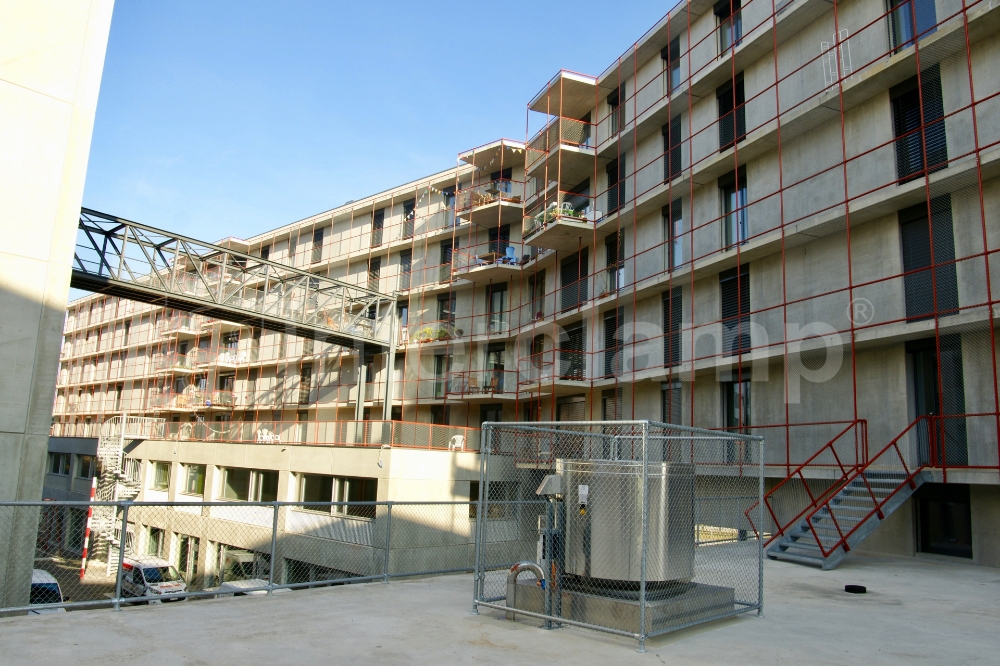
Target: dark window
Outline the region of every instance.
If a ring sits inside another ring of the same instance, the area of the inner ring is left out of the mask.
[[[453,245],[451,241],[443,241],[440,245],[440,255],[439,282],[446,282],[451,280],[452,270]]]
[[[721,152],[744,140],[746,133],[745,108],[745,98],[743,78],[743,73],[738,73],[734,79],[719,87],[716,92],[718,105],[719,129],[719,144]]]
[[[680,382],[674,382],[661,384],[661,421],[665,423],[683,425],[682,404],[682,386]]]
[[[588,286],[587,279],[589,271],[588,260],[588,250],[585,248],[561,262],[561,310],[566,310],[574,308],[588,300]]]
[[[560,344],[560,378],[580,380],[584,379],[585,353],[585,331],[584,326],[581,322],[566,327],[561,337]]]
[[[912,371],[914,408],[917,416],[932,416],[937,418],[918,424],[916,428],[919,458],[919,463],[935,466],[968,464],[967,430],[966,425],[962,339],[960,334],[952,334],[910,341],[905,345]]]
[[[950,194],[930,200],[931,217],[928,221],[928,206],[923,203],[898,212],[902,250],[906,318],[911,321],[933,317],[935,313],[939,315],[956,314],[959,306],[952,220]]]
[[[622,333],[621,328],[623,323],[624,309],[620,307],[604,314],[604,376],[609,377],[621,374],[622,370],[622,360],[621,356],[622,346]]]
[[[301,367],[300,374],[299,391],[298,400],[299,404],[306,404],[310,402],[310,397],[312,378],[312,364],[306,364]]]
[[[748,233],[747,206],[748,202],[746,172],[745,167],[741,167],[719,178],[718,183],[720,191],[723,215],[722,224],[722,239],[723,247],[727,249],[747,241]]]
[[[627,99],[626,86],[623,81],[618,89],[609,94],[607,98],[611,121],[611,135],[613,136],[623,129],[625,125],[625,102]]]
[[[333,492],[335,483],[335,479],[331,476],[311,474],[301,474],[299,477],[299,500],[303,502],[329,502],[333,500]],[[327,507],[309,507],[315,510],[325,510]]]
[[[437,298],[438,302],[438,321],[454,323],[456,315],[456,292],[450,292],[443,294],[439,294]]]
[[[678,88],[680,84],[680,36],[677,36],[665,47],[661,50],[661,58],[663,62],[664,78],[664,92],[668,95]]]
[[[339,502],[375,502],[377,498],[377,491],[378,479],[374,478],[352,477],[336,477],[336,492],[335,499]],[[335,507],[335,512],[357,517],[374,519],[376,514],[376,505],[348,505]]]
[[[624,286],[624,241],[622,231],[620,230],[606,237],[605,242],[606,263],[605,282],[603,293],[611,293],[616,292]]]
[[[731,48],[739,45],[742,35],[741,0],[722,0],[714,6],[714,12],[718,19],[719,43],[720,54],[724,54]]]
[[[260,257],[264,260],[268,260],[271,248],[272,246],[269,245],[260,247]]]
[[[483,390],[492,393],[504,393],[505,366],[506,344],[502,343],[492,343],[487,347],[485,367],[487,371],[484,381]]]
[[[532,365],[537,368],[542,367],[544,352],[544,346],[545,334],[537,334],[531,340],[529,353]]]
[[[722,382],[723,398],[723,427],[732,432],[749,433],[748,429],[751,424],[750,399],[750,382],[748,378],[743,380]]]
[[[622,401],[623,391],[621,387],[602,391],[602,420],[609,421],[618,421],[622,419]]]
[[[617,211],[625,202],[627,198],[626,183],[626,159],[624,157],[614,159],[606,165],[606,172],[608,185],[607,200],[607,204],[608,214]]]
[[[446,387],[448,380],[448,375],[451,371],[452,367],[453,355],[442,353],[434,356],[434,396],[438,398],[444,398],[446,391]]]
[[[500,283],[488,285],[486,291],[488,322],[488,333],[493,334],[501,333],[506,330],[507,294],[507,283]]]
[[[738,268],[730,269],[719,274],[721,307],[723,355],[733,355],[749,351],[751,347],[750,330],[750,289],[748,265],[744,264]]]
[[[402,237],[405,239],[410,238],[414,235],[415,213],[416,200],[412,199],[403,203],[403,232]]]
[[[936,9],[934,0],[889,0],[890,12],[889,19],[893,46],[897,51],[913,44],[915,37],[920,39],[936,31]]]
[[[949,484],[928,483],[921,486],[916,493],[918,522],[918,543],[920,552],[972,559],[973,555],[970,490],[968,484]]]
[[[381,262],[381,257],[374,257],[369,259],[367,275],[367,283],[368,289],[375,291],[379,290],[379,285]]]
[[[540,319],[544,317],[545,275],[545,271],[543,270],[528,276],[528,281],[530,293],[530,317],[534,319]]]
[[[399,253],[399,258],[400,272],[399,289],[401,290],[410,288],[410,282],[412,266],[412,253],[409,251]]]
[[[500,183],[496,183],[496,181],[502,181],[500,180],[509,181],[512,179],[512,168],[507,168],[500,171],[495,172],[491,172],[490,179],[493,182],[498,185],[503,185]]]
[[[890,89],[890,98],[892,102],[897,168],[897,174],[901,183],[923,175],[924,171],[933,171],[943,168],[947,165],[948,156],[939,65],[933,65],[919,74],[920,86],[916,76]]]
[[[314,230],[312,242],[312,249],[311,262],[316,263],[322,260],[323,239],[324,235],[324,228]]]
[[[662,127],[664,158],[664,181],[668,182],[680,174],[682,170],[682,156],[681,117],[679,115],[672,119],[670,123]]]
[[[442,425],[446,425],[450,424],[450,406],[446,405],[432,405],[431,410],[432,424]]]
[[[382,243],[384,223],[385,213],[385,209],[381,209],[373,212],[373,220],[371,234],[371,247],[379,247]]]
[[[677,287],[663,293],[663,320],[664,342],[664,365],[668,367],[678,365],[681,359],[681,327],[683,311],[682,287]]]
[[[505,225],[498,227],[493,227],[488,230],[489,238],[488,251],[500,254],[505,254],[509,245],[510,233],[510,225]]]
[[[664,229],[664,236],[666,243],[666,263],[667,269],[672,271],[683,265],[684,248],[683,213],[682,199],[673,200],[669,206],[664,206],[662,210]]]

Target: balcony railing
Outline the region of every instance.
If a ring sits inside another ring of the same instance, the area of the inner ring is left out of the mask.
[[[496,369],[474,370],[448,373],[448,394],[457,396],[486,395],[509,393],[515,393],[517,386],[517,372],[500,368]]]
[[[506,179],[499,179],[457,192],[456,197],[456,210],[460,212],[468,209],[491,204],[500,201],[518,204],[523,201],[524,191],[523,183]]]
[[[199,358],[200,350],[196,350],[186,353],[171,352],[158,355],[155,359],[154,364],[155,370],[159,371],[170,370],[193,370]]]
[[[234,392],[227,390],[186,390],[180,393],[169,391],[151,394],[148,400],[149,408],[154,409],[199,410],[209,408],[232,408],[235,404]]]
[[[200,332],[204,325],[212,321],[208,318],[200,315],[186,314],[181,314],[172,316],[160,321],[158,328],[160,335],[167,335],[183,331],[187,332],[196,333]]]
[[[250,352],[246,350],[231,349],[227,348],[220,350],[200,349],[190,352],[189,356],[194,356],[195,363],[201,365],[215,364],[225,366],[237,366],[245,364],[250,361]]]
[[[557,117],[551,121],[534,136],[528,143],[528,148],[526,152],[526,170],[530,168],[559,144],[580,147],[590,147],[593,134],[593,124],[588,122],[574,119]]]
[[[595,210],[592,204],[593,200],[588,195],[560,192],[552,199],[543,198],[538,200],[526,209],[522,230],[522,236],[527,243],[531,235],[562,219],[578,223],[594,223],[600,221],[604,216],[603,212]]]

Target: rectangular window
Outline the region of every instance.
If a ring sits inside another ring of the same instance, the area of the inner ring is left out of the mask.
[[[439,425],[450,425],[450,405],[432,405],[430,411],[431,412],[432,424]]]
[[[48,453],[48,470],[50,474],[63,475],[69,476],[70,472],[70,466],[71,454],[67,453]]]
[[[444,398],[446,391],[446,385],[449,373],[451,372],[453,355],[441,353],[434,356],[434,395],[438,398]]]
[[[732,48],[739,45],[742,35],[741,0],[721,0],[714,6],[714,12],[718,20],[719,48],[720,55],[723,55]]]
[[[409,289],[411,282],[412,258],[412,253],[409,251],[399,253],[400,276],[399,283],[399,289],[402,290]]]
[[[661,386],[661,421],[670,424],[683,425],[682,402],[682,384],[679,382],[664,382]]]
[[[607,195],[607,208],[609,214],[618,210],[627,201],[626,182],[626,158],[624,156],[611,160],[606,166],[606,173],[608,186]]]
[[[604,377],[611,377],[620,375],[622,371],[622,359],[621,355],[622,345],[622,327],[624,315],[624,309],[620,307],[604,314]]]
[[[263,471],[240,468],[224,468],[223,473],[223,499],[259,502],[277,501],[278,471]]]
[[[923,175],[925,171],[932,172],[947,166],[948,156],[939,65],[933,65],[920,74],[890,89],[890,99],[892,104],[897,172],[901,184]]]
[[[369,259],[367,274],[367,289],[378,292],[380,279],[381,257],[374,257]]]
[[[505,254],[509,245],[510,231],[510,225],[503,225],[498,227],[492,227],[488,229],[489,238],[488,249],[489,252],[501,255]]]
[[[661,58],[663,66],[663,75],[664,95],[670,95],[680,86],[680,36],[678,35],[665,47],[661,51]]]
[[[608,294],[616,292],[624,286],[624,241],[623,234],[621,230],[611,234],[605,238],[606,264],[604,294]]]
[[[311,402],[312,376],[312,364],[306,364],[301,367],[300,374],[298,404],[307,404]]]
[[[723,248],[729,249],[738,244],[745,243],[748,238],[747,206],[748,202],[746,172],[745,167],[741,167],[718,179],[723,216],[722,223],[722,238]]]
[[[77,455],[76,478],[91,478],[95,475],[96,467],[96,460],[95,456],[85,455]]]
[[[385,212],[384,208],[373,212],[372,226],[370,243],[371,247],[378,247],[382,244]]]
[[[322,260],[324,228],[314,229],[312,243],[311,263],[316,263]]]
[[[919,552],[972,559],[973,550],[970,489],[967,484],[947,483],[949,484],[927,483],[920,487],[915,495],[917,514],[918,546]]]
[[[530,296],[530,318],[537,320],[543,318],[545,315],[544,298],[545,294],[545,271],[541,270],[534,274],[528,276],[528,281]]]
[[[415,199],[412,199],[403,203],[403,232],[402,237],[405,239],[412,238],[414,234],[415,220],[415,209],[416,203]]]
[[[443,294],[439,294],[437,298],[438,302],[438,321],[445,322],[454,323],[456,316],[456,304],[457,294],[453,292]]]
[[[451,280],[452,272],[453,245],[451,241],[445,241],[440,244],[439,282],[447,282]]]
[[[194,495],[204,495],[206,469],[205,465],[195,465],[189,464],[185,466],[185,480],[184,493]]]
[[[299,484],[299,500],[303,502],[333,502],[335,477],[331,476],[311,474],[298,474]],[[326,512],[330,512],[330,507],[302,507],[310,510],[314,510]]]
[[[681,358],[681,327],[683,312],[682,287],[677,287],[663,293],[663,320],[664,342],[664,366],[669,367],[679,365]]]
[[[925,202],[898,212],[903,260],[905,305],[907,321],[914,321],[940,315],[957,314],[959,305],[950,194],[931,199],[930,206],[931,216],[928,220],[928,207]]]
[[[723,356],[728,356],[750,351],[751,347],[750,330],[750,285],[748,264],[719,273],[722,331]]]
[[[585,330],[583,321],[573,325],[569,325],[560,336],[559,348],[560,368],[560,379],[583,380],[585,373]]]
[[[745,108],[745,95],[743,77],[742,72],[737,74],[734,79],[719,87],[716,92],[718,109],[719,124],[718,126],[720,153],[745,139],[746,131]]]
[[[683,211],[682,200],[678,198],[662,208],[666,259],[665,263],[668,270],[673,271],[684,264],[684,248],[685,240],[683,228]]]
[[[159,557],[163,555],[163,548],[165,541],[165,533],[163,529],[152,527],[150,527],[148,532],[147,549],[146,554]]]
[[[507,283],[501,283],[488,285],[486,289],[488,324],[488,334],[498,334],[506,331],[507,296]]]
[[[679,175],[682,170],[682,157],[681,116],[677,115],[667,124],[662,127],[664,157],[664,182],[668,182]]]
[[[890,30],[894,49],[898,51],[913,44],[914,38],[921,39],[936,31],[936,9],[934,0],[889,0],[890,14],[889,13]]]
[[[738,381],[722,382],[723,396],[723,427],[730,431],[750,434],[748,429],[751,424],[750,411],[750,382],[748,378]]]
[[[169,487],[170,473],[170,462],[153,462],[153,478],[150,488],[154,490],[163,491],[167,491]]]
[[[491,520],[508,519],[515,519],[517,494],[517,482],[492,481],[488,483],[487,518]],[[480,491],[480,481],[470,481],[470,507],[469,518],[476,518]]]
[[[260,255],[261,259],[265,260],[269,260],[269,257],[271,249],[271,245],[267,245],[260,248]]]
[[[577,307],[588,300],[588,284],[589,264],[588,250],[584,248],[561,262],[561,310],[565,311]]]
[[[611,128],[610,134],[613,136],[625,128],[625,102],[627,98],[625,82],[622,82],[618,89],[609,94],[607,98],[607,102],[609,109]]]

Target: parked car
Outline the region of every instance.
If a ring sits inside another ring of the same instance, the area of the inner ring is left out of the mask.
[[[226,550],[218,588],[219,596],[232,596],[261,595],[266,594],[266,590],[253,590],[253,588],[267,588],[268,582],[269,562],[257,552],[230,548]],[[289,592],[287,588],[274,589],[274,593]]]
[[[60,586],[56,579],[47,571],[40,569],[33,569],[31,583],[29,605],[35,605],[59,603],[64,602]],[[29,611],[29,615],[35,615],[66,612],[66,608],[40,608]]]
[[[177,601],[184,598],[170,595],[186,592],[186,584],[176,568],[163,558],[150,556],[128,557],[124,560],[122,576],[122,594],[126,597],[158,597],[149,601],[154,604],[163,601]]]

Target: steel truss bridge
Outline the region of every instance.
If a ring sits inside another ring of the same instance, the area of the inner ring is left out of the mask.
[[[396,297],[217,245],[201,241],[85,208],[81,209],[71,282],[73,287],[234,322],[365,350],[361,353],[394,352]]]

